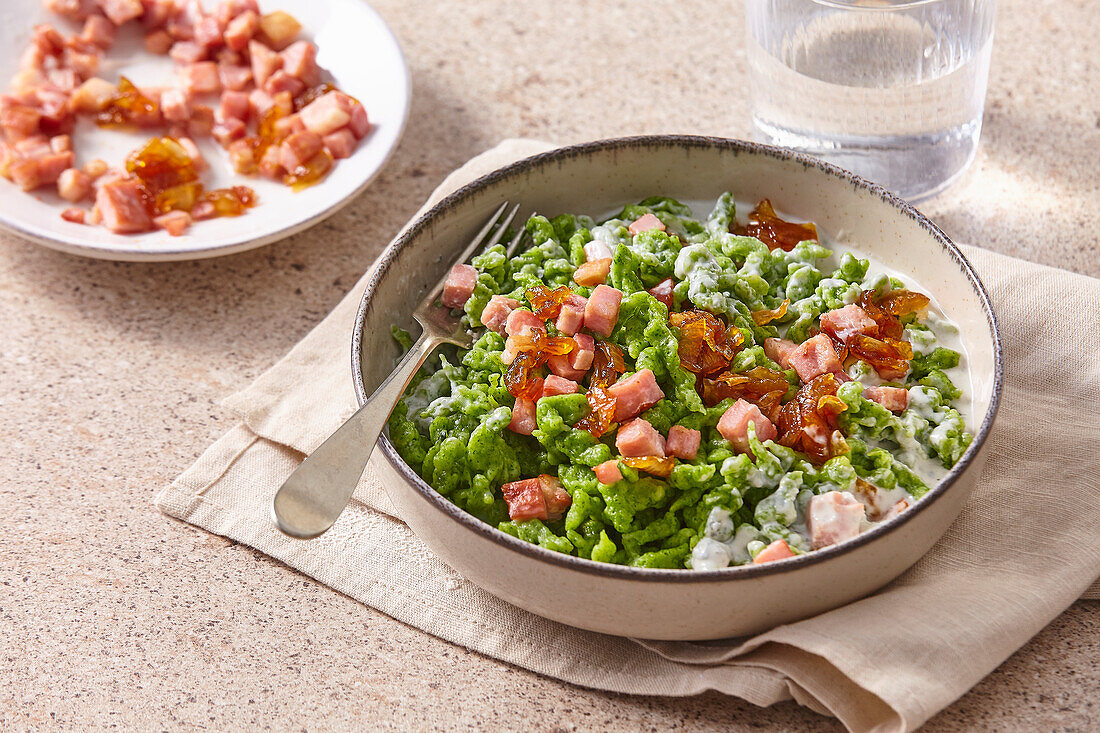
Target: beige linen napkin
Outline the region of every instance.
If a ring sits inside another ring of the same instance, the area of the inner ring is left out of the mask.
[[[348,510],[326,535],[308,542],[287,539],[269,521],[269,501],[282,481],[356,407],[348,368],[350,335],[366,276],[316,329],[255,383],[226,401],[243,419],[156,499],[158,508],[170,515],[253,547],[401,621],[493,657],[579,685],[625,693],[682,696],[713,689],[763,706],[788,699],[839,718],[852,731],[900,731],[915,728],[968,690],[1080,596],[1100,597],[1100,538],[1100,414],[1100,365],[1093,345],[1100,343],[1100,281],[1005,257],[973,247],[963,247],[991,293],[1003,329],[1007,369],[1000,417],[988,441],[989,460],[977,490],[945,537],[915,566],[876,595],[808,620],[783,626],[750,639],[702,643],[651,642],[601,635],[547,621],[501,601],[472,585],[432,555],[399,519],[369,467]],[[444,181],[424,207],[479,175],[550,145],[510,140],[472,160]]]

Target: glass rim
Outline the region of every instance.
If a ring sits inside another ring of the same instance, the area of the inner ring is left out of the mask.
[[[917,7],[929,5],[941,4],[951,0],[878,0],[890,4],[874,4],[864,5],[865,0],[809,0],[814,4],[841,10],[851,11],[885,13],[907,10]]]

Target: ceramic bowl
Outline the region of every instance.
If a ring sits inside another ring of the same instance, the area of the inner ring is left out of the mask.
[[[669,195],[685,201],[712,201],[721,191],[732,190],[739,199],[770,198],[777,210],[815,222],[825,236],[856,243],[880,265],[912,276],[959,327],[973,373],[972,444],[947,477],[909,510],[850,541],[777,563],[704,571],[643,569],[604,564],[555,553],[512,537],[462,511],[440,495],[407,466],[384,435],[374,461],[389,497],[411,529],[444,561],[475,584],[517,606],[559,622],[608,634],[667,640],[699,640],[745,635],[827,611],[866,595],[894,579],[930,549],[957,516],[983,470],[983,446],[995,418],[1001,383],[1001,351],[995,318],[985,291],[969,263],[943,232],[913,208],[881,188],[833,166],[772,147],[724,139],[680,136],[649,136],[602,141],[560,148],[504,167],[465,186],[428,211],[385,250],[371,278],[358,313],[352,352],[355,387],[360,403],[386,377],[399,353],[390,336],[391,323],[411,328],[411,310],[502,200],[519,201],[529,212],[604,214],[653,194]]]

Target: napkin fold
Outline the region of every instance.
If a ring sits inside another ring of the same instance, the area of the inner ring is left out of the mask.
[[[711,689],[764,706],[790,698],[820,713],[837,716],[851,731],[902,731],[914,729],[963,694],[1078,598],[1100,598],[1100,451],[1095,440],[1100,431],[1100,365],[1094,345],[1100,342],[1100,280],[1017,260],[973,247],[962,247],[990,292],[1003,331],[1006,371],[1000,414],[986,446],[989,457],[977,489],[943,539],[911,569],[878,593],[844,607],[746,639],[699,643],[634,640],[584,631],[543,619],[499,600],[465,580],[428,551],[397,515],[370,465],[344,515],[327,534],[312,541],[292,541],[278,532],[269,520],[270,500],[283,481],[356,407],[348,365],[354,315],[370,272],[304,340],[253,384],[225,401],[242,419],[155,500],[168,515],[255,548],[400,621],[492,657],[575,684],[622,693],[687,697]],[[421,211],[478,175],[553,146],[533,140],[509,140],[471,160],[441,183]]]

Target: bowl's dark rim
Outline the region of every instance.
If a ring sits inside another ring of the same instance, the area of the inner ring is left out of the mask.
[[[917,223],[944,248],[970,281],[985,313],[994,349],[994,382],[988,411],[969,448],[943,480],[905,512],[851,540],[779,562],[703,571],[640,568],[603,563],[558,553],[521,540],[488,525],[443,497],[404,462],[384,433],[377,444],[394,467],[433,506],[463,526],[505,548],[560,567],[607,578],[648,582],[711,582],[753,578],[798,570],[851,552],[903,526],[941,497],[973,463],[992,427],[999,407],[1003,378],[1003,356],[998,324],[987,292],[968,260],[944,232],[914,207],[882,187],[845,170],[806,155],[763,144],[723,138],[688,135],[653,135],[606,139],[561,147],[520,160],[482,176],[452,193],[422,215],[382,253],[364,292],[356,317],[351,351],[354,386],[359,405],[367,399],[361,367],[361,348],[364,323],[372,304],[372,294],[402,247],[432,223],[479,190],[530,168],[602,151],[635,148],[721,149],[799,162],[871,192]]]

